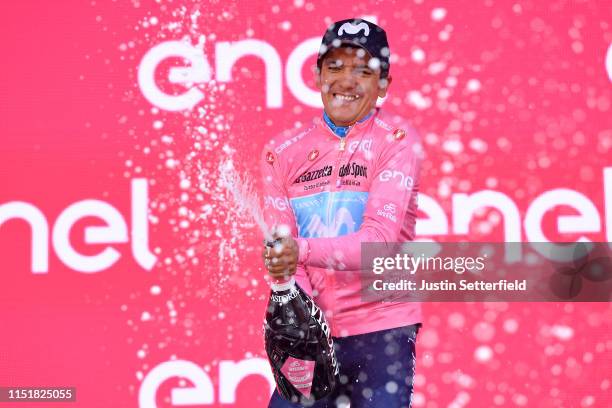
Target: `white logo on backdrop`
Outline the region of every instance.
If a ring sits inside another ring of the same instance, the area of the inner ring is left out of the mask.
[[[157,408],[156,397],[159,389],[167,380],[179,377],[188,379],[193,386],[181,388],[177,387],[170,390],[170,402],[171,406],[190,405],[214,405],[216,401],[221,404],[236,404],[236,392],[240,383],[247,377],[254,375],[259,375],[266,379],[269,386],[268,391],[271,395],[275,386],[274,378],[272,374],[267,360],[260,358],[250,358],[237,361],[222,360],[219,364],[218,383],[219,391],[218,398],[215,398],[215,392],[212,381],[208,373],[200,366],[190,361],[184,360],[167,361],[159,364],[150,370],[144,378],[140,386],[138,398],[139,408]]]
[[[607,51],[606,60],[606,68],[609,79],[612,81],[612,45],[611,43]]]
[[[186,109],[191,109],[204,98],[204,94],[198,89],[190,85],[200,83],[209,82],[211,78],[211,68],[206,59],[202,49],[195,47],[188,43],[180,41],[169,41],[158,44],[145,54],[138,69],[138,82],[142,93],[149,102],[163,110],[170,111],[178,111]],[[173,67],[169,70],[168,81],[175,84],[183,84],[189,87],[187,91],[179,95],[171,95],[160,89],[155,80],[156,67],[163,61],[173,57],[181,57],[191,66],[181,67]]]
[[[309,58],[318,54],[321,39],[318,35],[301,41],[291,52],[284,67],[279,53],[273,45],[265,41],[256,39],[246,39],[233,42],[219,41],[214,46],[215,61],[210,61],[202,48],[193,45],[187,41],[167,41],[159,43],[145,53],[138,68],[138,83],[143,96],[153,105],[163,110],[170,111],[191,110],[205,98],[204,90],[197,85],[211,82],[226,83],[233,81],[232,74],[233,68],[243,57],[254,56],[263,61],[265,69],[264,91],[266,108],[283,108],[283,70],[289,92],[301,103],[309,107],[322,108],[320,91],[307,86],[302,73],[304,65]],[[166,93],[156,81],[156,69],[164,60],[176,57],[184,59],[185,67],[170,67],[166,80],[171,83],[185,86],[185,91],[179,94]],[[377,22],[376,16],[368,15],[362,17],[368,21]],[[364,29],[358,25],[358,31]]]
[[[133,179],[131,187],[132,198],[131,213],[131,229],[128,235],[128,225],[120,212],[110,204],[103,201],[91,199],[83,200],[71,204],[60,213],[51,231],[51,243],[59,259],[70,269],[84,273],[98,273],[111,267],[121,258],[121,253],[109,244],[124,244],[130,241],[134,259],[144,270],[151,270],[158,259],[149,249],[148,212],[148,184],[146,179]],[[0,227],[4,222],[14,219],[22,220],[28,223],[31,229],[31,272],[37,274],[45,274],[49,272],[49,238],[50,228],[47,218],[43,212],[31,203],[19,201],[12,201],[0,205]],[[87,226],[84,231],[84,240],[86,244],[108,244],[95,255],[79,253],[72,245],[70,238],[72,227],[82,219],[87,217],[97,217],[106,223],[102,226]]]

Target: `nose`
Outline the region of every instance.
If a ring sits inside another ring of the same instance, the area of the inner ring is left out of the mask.
[[[357,82],[356,80],[356,76],[353,70],[346,69],[343,70],[341,75],[338,79],[338,87],[344,90],[353,90],[356,86]]]

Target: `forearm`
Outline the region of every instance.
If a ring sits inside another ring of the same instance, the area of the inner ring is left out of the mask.
[[[339,237],[327,238],[299,238],[298,243],[300,250],[299,262],[307,266],[323,268],[331,268],[335,270],[356,270],[361,268],[361,244],[371,242],[393,242],[395,239],[390,235],[397,235],[387,233],[372,227],[365,227],[356,232]]]

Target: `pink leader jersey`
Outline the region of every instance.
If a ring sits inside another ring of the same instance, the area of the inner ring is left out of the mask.
[[[413,240],[415,235],[418,183],[422,151],[418,135],[405,119],[378,109],[368,119],[353,126],[344,138],[337,136],[321,118],[316,118],[311,124],[285,132],[272,140],[264,147],[260,164],[263,180],[265,219],[269,226],[288,225],[300,248],[299,261],[295,278],[300,287],[313,296],[317,304],[323,309],[334,336],[350,336],[409,325],[421,322],[421,312],[419,303],[364,302],[360,296],[361,242],[401,242]]]

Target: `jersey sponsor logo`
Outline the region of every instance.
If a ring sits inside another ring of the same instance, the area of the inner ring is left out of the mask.
[[[402,129],[396,129],[393,134],[395,140],[400,140],[404,138],[406,134],[406,132]]]
[[[276,197],[270,196],[265,196],[264,199],[264,204],[266,208],[270,208],[271,207],[277,210],[282,211],[286,211],[289,207],[289,203],[287,199],[287,198]]]
[[[396,211],[396,205],[393,203],[388,203],[383,206],[384,211],[394,214]]]
[[[324,177],[329,177],[332,173],[332,166],[327,165],[321,169],[305,172],[294,180],[294,184],[315,180]]]
[[[402,172],[397,170],[383,170],[379,176],[379,180],[384,182],[395,181],[399,185],[404,188],[410,190],[413,186],[414,182],[412,177],[406,175]]]
[[[369,26],[364,21],[358,24],[354,24],[347,22],[340,27],[338,31],[338,35],[341,36],[345,32],[352,35],[358,34],[359,32],[363,30],[366,37],[369,36],[370,30]]]
[[[375,119],[375,123],[380,127],[387,131],[390,131],[394,128],[379,118],[377,116]]]
[[[286,149],[286,148],[300,140],[306,135],[312,131],[315,127],[314,123],[310,128],[307,129],[295,136],[284,141],[282,144],[275,148],[275,154],[279,154]]]
[[[329,237],[336,237],[356,232],[361,225],[368,196],[367,192],[344,191],[332,192],[325,191],[317,194],[291,199],[290,203],[295,215],[298,228],[298,236],[306,238]]]
[[[396,212],[396,205],[393,203],[388,203],[383,206],[383,209],[381,209],[377,210],[377,215],[387,218],[394,222],[397,222],[397,218],[395,214]]]
[[[314,161],[319,155],[319,151],[315,149],[309,153],[308,158],[310,161]]]
[[[343,179],[340,181],[340,185],[349,186],[360,186],[361,184],[361,182],[357,180],[349,179]]]
[[[349,153],[355,153],[356,151],[360,151],[366,153],[370,152],[372,148],[372,139],[365,139],[367,140],[357,141],[353,141],[348,144],[348,149]]]
[[[322,180],[324,181],[319,181],[313,184],[307,185],[304,186],[304,191],[312,190],[313,189],[323,187],[329,184],[331,182],[328,180]]]
[[[363,177],[367,178],[367,166],[361,165],[354,162],[350,163],[345,164],[347,165],[340,166],[339,171],[339,177],[343,177],[352,176],[355,178],[359,177]]]

